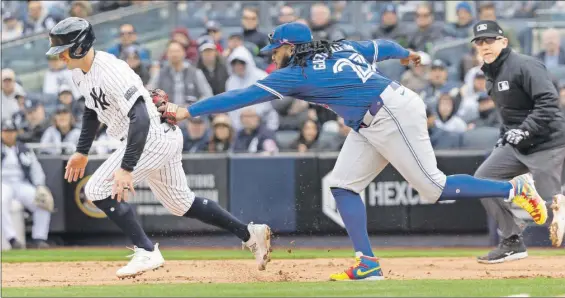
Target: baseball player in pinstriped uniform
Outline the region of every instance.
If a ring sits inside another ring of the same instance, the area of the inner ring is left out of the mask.
[[[50,30],[51,47],[46,54],[59,56],[73,72],[73,80],[81,93],[86,98],[83,125],[77,147],[77,152],[71,156],[66,167],[65,177],[70,183],[83,177],[90,149],[100,122],[107,125],[107,134],[114,138],[122,140],[122,145],[95,172],[86,184],[85,195],[130,237],[135,246],[131,261],[115,273],[121,278],[137,276],[145,271],[159,268],[165,263],[157,244],[152,243],[139,224],[131,207],[126,201],[130,190],[135,194],[134,185],[145,180],[160,202],[174,215],[195,218],[212,225],[226,229],[239,237],[254,254],[260,270],[264,270],[270,258],[270,229],[267,225],[244,224],[220,207],[216,202],[197,197],[188,187],[181,161],[182,157],[183,137],[181,131],[173,124],[162,121],[154,102],[168,100],[162,89],[151,94],[144,88],[141,80],[125,62],[108,53],[94,50],[92,46],[95,39],[92,27],[85,19],[71,17],[60,22]]]
[[[385,40],[353,41],[313,41],[310,29],[305,25],[298,23],[287,23],[277,27],[270,36],[270,44],[261,51],[271,51],[277,70],[248,88],[226,92],[195,103],[187,109],[169,103],[159,108],[165,118],[174,121],[207,114],[224,112],[250,105],[290,96],[325,106],[344,118],[346,125],[352,128],[344,144],[331,175],[331,190],[338,208],[356,252],[356,264],[346,271],[331,275],[330,280],[382,280],[383,276],[378,259],[374,257],[367,233],[367,221],[365,207],[359,195],[380,172],[390,162],[419,193],[426,203],[435,203],[440,200],[462,200],[504,197],[528,211],[538,224],[543,224],[547,219],[547,210],[538,194],[530,177],[523,175],[508,181],[497,181],[478,179],[468,175],[455,175],[447,176],[438,169],[427,131],[425,105],[417,94],[386,77],[373,66],[375,62],[390,59],[400,59],[405,66],[411,61],[417,64],[421,61],[418,54],[407,50],[394,42]]]

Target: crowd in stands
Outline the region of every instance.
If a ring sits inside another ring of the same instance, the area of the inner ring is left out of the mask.
[[[481,70],[482,62],[472,47],[463,57],[455,75],[450,74],[448,62],[434,58],[429,54],[433,46],[447,39],[466,39],[472,35],[472,25],[479,20],[496,20],[497,16],[512,10],[502,3],[484,2],[475,8],[468,2],[459,2],[456,7],[457,20],[453,23],[437,22],[430,3],[421,2],[416,5],[413,24],[400,21],[398,4],[389,3],[383,6],[374,28],[355,36],[348,36],[337,21],[345,1],[339,1],[334,5],[319,3],[311,5],[308,19],[299,18],[292,6],[281,6],[277,19],[279,23],[297,21],[310,25],[315,39],[392,39],[405,47],[421,52],[422,65],[405,67],[397,79],[405,86],[417,92],[426,103],[430,138],[435,149],[487,149],[492,147],[498,137],[500,122],[493,99],[486,93],[487,79]],[[141,78],[148,89],[159,88],[167,92],[172,102],[184,106],[222,92],[246,87],[265,77],[275,69],[270,56],[259,54],[259,49],[269,43],[267,32],[261,31],[259,10],[254,7],[244,7],[241,16],[241,32],[225,36],[218,21],[209,20],[205,24],[205,34],[196,37],[186,28],[180,27],[173,30],[163,53],[151,53],[144,45],[137,42],[136,28],[130,24],[122,24],[119,29],[119,42],[105,50],[126,62]],[[334,113],[319,106],[309,104],[297,98],[285,97],[284,99],[260,104],[227,113],[192,119],[178,123],[184,135],[184,151],[190,153],[223,152],[272,154],[278,152],[310,152],[339,151],[350,129]],[[27,93],[12,69],[2,69],[2,118],[12,117],[20,128],[22,141],[47,144],[76,143],[79,135],[84,102],[72,81],[70,72],[57,57],[48,57],[49,68],[45,74],[42,94]],[[97,12],[134,4],[139,1],[60,1],[49,6],[43,1],[28,1],[26,14],[8,13],[4,15],[3,38],[16,38],[28,33],[49,29],[61,18],[69,15],[88,16],[96,12],[92,7],[95,2]],[[540,53],[534,53],[548,68],[565,67],[565,49],[556,28],[543,31]],[[534,14],[536,8],[531,1],[519,1],[520,5],[512,8],[515,14],[528,16]],[[565,112],[565,79],[557,77],[555,83],[560,95],[561,107]],[[513,49],[519,52],[521,44],[512,28],[504,28]],[[98,153],[110,153],[112,147],[94,146],[92,150]],[[56,149],[42,149],[45,154],[66,153],[64,148]],[[102,126],[97,140],[108,140]]]

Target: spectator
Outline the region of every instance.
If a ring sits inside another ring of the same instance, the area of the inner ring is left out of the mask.
[[[262,32],[258,31],[259,21],[259,12],[257,8],[253,7],[247,7],[243,9],[242,19],[243,33],[243,40],[254,44],[260,49],[269,44],[269,40],[267,34]]]
[[[471,36],[472,32],[472,28],[474,21],[472,9],[471,5],[467,2],[459,2],[456,7],[457,18],[456,22],[447,25],[447,30],[449,35],[456,38],[467,38]]]
[[[184,59],[187,59],[192,65],[196,65],[198,58],[198,41],[191,39],[188,29],[183,27],[178,27],[174,29],[171,35],[171,41],[174,41],[182,45],[185,53]],[[167,50],[163,55],[161,60],[168,60],[167,54]]]
[[[205,118],[199,117],[191,118],[186,121],[184,126],[182,126],[181,130],[183,134],[184,143],[183,148],[183,152],[195,153],[204,152],[208,151],[208,143],[210,139],[210,132],[208,128],[208,123]]]
[[[469,129],[480,127],[488,127],[499,128],[501,124],[500,117],[496,111],[496,107],[494,102],[490,96],[485,92],[478,95],[478,112],[479,116],[477,120],[470,122]]]
[[[329,132],[322,132],[321,134],[320,141],[321,145],[320,146],[323,150],[328,151],[340,151],[342,148],[348,135],[351,130],[351,128],[345,125],[343,117],[339,117],[337,121],[338,125],[338,129],[337,133],[328,136]]]
[[[433,149],[438,150],[456,149],[460,148],[462,140],[462,135],[459,133],[455,133],[446,131],[436,126],[437,121],[437,117],[432,111],[430,107],[426,107],[426,111],[428,132]]]
[[[22,36],[24,31],[24,27],[23,23],[19,20],[17,18],[14,14],[8,12],[3,15],[3,25],[1,34],[2,38],[2,42],[4,42],[16,39]]]
[[[44,32],[45,30],[49,30],[58,23],[59,20],[48,14],[48,13],[43,7],[42,1],[28,1],[28,17],[24,25],[24,34],[26,35]]]
[[[340,29],[336,23],[331,19],[331,15],[330,8],[326,4],[322,3],[317,3],[312,5],[310,11],[310,26],[312,31],[313,39],[316,40],[328,40],[333,41],[342,39],[346,38],[344,31]]]
[[[279,130],[294,130],[299,131],[301,123],[304,123],[308,118],[308,111],[309,105],[307,102],[291,97],[285,97],[281,100],[277,100],[271,102],[279,117]]]
[[[110,11],[129,6],[131,5],[131,1],[127,0],[121,0],[117,1],[99,1],[99,7],[98,9],[102,12]]]
[[[430,56],[424,52],[419,52],[421,59],[420,65],[416,66],[413,64],[410,65],[408,70],[403,73],[401,77],[401,84],[412,90],[417,93],[421,92],[427,87],[429,83],[428,79],[430,70],[431,60]]]
[[[464,84],[471,86],[472,82],[476,73],[480,71],[483,64],[482,58],[477,52],[475,47],[472,47],[470,52],[463,55],[459,67],[459,72],[460,76],[459,79],[464,82]]]
[[[77,98],[81,96],[80,92],[77,87],[74,83],[72,77],[72,71],[67,68],[65,62],[57,56],[47,56],[48,64],[48,69],[45,73],[43,83],[43,88],[42,92],[46,98],[52,97],[54,99],[57,97],[61,86],[64,85],[70,86],[74,97]]]
[[[247,49],[243,47],[239,47],[234,50],[232,54],[228,58],[228,72],[231,74],[226,82],[226,91],[245,88],[266,77],[267,73],[256,67],[255,62]],[[252,106],[256,111],[264,122],[266,128],[275,131],[278,129],[279,123],[278,115],[270,102],[257,104]],[[234,130],[239,131],[242,127],[240,114],[243,109],[238,109],[228,113],[231,119]]]
[[[19,135],[19,140],[26,143],[39,143],[44,132],[50,125],[50,121],[46,115],[44,106],[40,99],[32,95],[28,95],[25,104],[25,121],[23,124],[23,133]]]
[[[479,4],[479,21],[487,20],[496,21],[497,17],[495,4],[489,1]],[[510,47],[517,51],[520,51],[520,45],[515,33],[512,28],[503,28],[505,37],[508,39]]]
[[[59,90],[58,97],[58,105],[63,105],[67,107],[71,112],[75,120],[76,125],[81,127],[82,121],[82,116],[84,112],[85,108],[84,97],[80,96],[78,99],[75,99],[72,93],[71,87],[67,85],[61,85]]]
[[[202,42],[200,43],[199,50],[200,53],[197,67],[202,71],[207,81],[212,89],[213,95],[219,94],[225,91],[226,82],[229,76],[226,64],[218,51],[216,46],[211,39],[201,38]]]
[[[141,46],[137,41],[137,34],[133,25],[129,24],[122,24],[119,29],[120,39],[119,43],[109,48],[106,52],[110,53],[119,58],[123,53],[124,49],[132,45],[136,45],[139,46],[139,54],[142,62],[149,64],[150,63],[151,55],[149,50],[145,48],[141,47]]]
[[[212,90],[201,70],[193,66],[184,59],[185,55],[185,49],[181,43],[174,41],[170,41],[166,51],[168,63],[160,71],[157,77],[154,78],[155,83],[149,85],[164,90],[168,95],[172,102],[185,107],[192,103],[201,99],[213,96]]]
[[[235,33],[237,34],[232,34],[228,39],[227,48],[223,51],[222,55],[227,58],[233,51],[236,48],[244,45],[243,35],[239,34]]]
[[[544,50],[540,52],[537,56],[545,65],[549,69],[554,68],[565,65],[565,50],[561,46],[560,35],[558,30],[551,28],[544,31],[542,35],[542,39],[543,45]]]
[[[73,146],[78,143],[80,133],[80,129],[75,127],[74,122],[75,122],[70,109],[64,105],[59,105],[56,110],[53,120],[53,125],[47,128],[41,137],[40,143],[48,148],[42,148],[41,152],[44,154],[56,155],[54,154],[65,154],[69,155],[74,153],[74,148],[66,146],[62,146],[62,143],[66,143]]]
[[[221,153],[228,152],[233,144],[234,138],[234,132],[231,123],[230,118],[225,114],[219,114],[214,117],[212,122],[213,130],[208,146],[208,152],[213,153]]]
[[[141,79],[144,85],[148,85],[150,78],[150,72],[149,65],[145,64],[141,61],[140,54],[141,50],[139,46],[135,45],[131,45],[124,49],[121,54],[120,59],[125,60],[130,67]]]
[[[16,82],[15,72],[12,69],[6,68],[1,70],[2,84],[2,120],[7,119],[11,119],[13,115],[19,111],[18,102],[16,98],[19,95],[26,95],[23,87]]]
[[[243,128],[238,132],[233,147],[233,152],[245,153],[243,152],[252,153],[262,153],[267,155],[278,152],[278,149],[273,131],[261,125],[261,118],[257,113],[255,108],[251,107],[242,108],[240,115]]]
[[[431,6],[427,3],[419,4],[416,10],[416,23],[417,27],[416,31],[411,33],[410,39],[408,43],[408,47],[414,50],[419,51],[430,52],[434,44],[441,39],[445,37],[445,32],[443,27],[439,24],[434,22],[434,15]]]
[[[13,198],[20,201],[24,207],[32,213],[33,223],[31,236],[32,242],[27,248],[37,248],[41,249],[50,247],[47,243],[51,213],[45,208],[40,207],[34,202],[36,192],[39,187],[45,187],[45,174],[33,151],[29,149],[26,145],[17,141],[18,131],[14,123],[10,120],[2,120],[1,145],[1,162],[2,168],[1,172],[2,198],[2,235],[10,244],[13,249],[23,249],[24,245],[16,238],[16,232],[12,224],[11,215],[11,206]]]
[[[427,105],[431,105],[434,106],[439,96],[441,89],[451,89],[457,87],[457,83],[449,82],[448,79],[448,73],[447,68],[444,62],[438,59],[437,59],[432,62],[431,69],[429,73],[429,83],[427,87],[421,93],[421,98],[425,101]]]
[[[86,18],[90,16],[92,13],[92,7],[89,1],[74,1],[71,3],[70,16],[73,17]]]
[[[372,32],[372,39],[386,39],[393,40],[400,44],[401,46],[406,47],[408,46],[408,42],[411,32],[407,28],[407,26],[399,24],[397,9],[396,5],[392,3],[388,3],[382,7],[380,17],[381,15],[379,27],[376,30]]]
[[[435,122],[435,126],[448,132],[461,133],[465,132],[467,125],[460,117],[456,115],[458,107],[454,99],[456,95],[450,90],[442,90],[438,101],[437,108],[437,113],[438,117]]]
[[[279,25],[296,21],[297,19],[294,8],[288,5],[285,5],[280,8],[278,16],[278,23]]]
[[[222,38],[222,34],[221,27],[219,23],[215,21],[208,21],[206,24],[206,35],[211,36],[217,48],[218,53],[223,53],[225,46],[226,48],[226,43],[224,39]]]
[[[469,122],[476,119],[478,117],[479,109],[478,111],[479,105],[478,100],[480,94],[486,92],[486,75],[481,71],[476,73],[471,89],[468,85],[464,85],[461,89],[461,93],[462,101],[459,109],[457,115],[462,118],[465,122]]]
[[[321,148],[319,140],[319,129],[318,125],[315,121],[307,119],[302,125],[298,138],[290,145],[290,149],[295,150],[301,153],[304,153],[310,151],[319,151]]]

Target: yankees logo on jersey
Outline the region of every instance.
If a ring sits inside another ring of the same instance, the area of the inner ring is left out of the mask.
[[[121,139],[127,135],[130,120],[128,116],[129,111],[140,96],[145,100],[148,113],[151,120],[151,129],[158,129],[160,122],[160,115],[152,101],[149,94],[138,75],[131,69],[127,63],[106,52],[96,51],[91,69],[86,73],[77,68],[73,70],[73,80],[84,97],[86,107],[93,110],[97,113],[99,121],[107,125],[107,134],[114,138]]]

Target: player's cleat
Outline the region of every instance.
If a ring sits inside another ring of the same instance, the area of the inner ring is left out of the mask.
[[[44,240],[36,239],[32,239],[31,244],[30,242],[27,246],[28,249],[49,249],[50,247],[50,245]]]
[[[553,202],[551,206],[553,213],[553,220],[549,228],[550,232],[550,237],[553,247],[560,247],[563,241],[564,236],[565,232],[565,196],[560,194],[553,197]]]
[[[121,279],[128,278],[133,278],[140,275],[146,271],[152,270],[156,270],[164,265],[164,259],[158,247],[159,245],[158,243],[154,245],[154,250],[150,251],[134,246],[133,251],[135,252],[127,257],[131,257],[130,262],[125,266],[119,269],[116,273],[117,277]]]
[[[9,240],[10,245],[12,250],[17,250],[24,249],[26,248],[23,243],[22,243],[15,238],[13,238]]]
[[[477,262],[485,264],[492,264],[501,263],[509,261],[518,260],[528,257],[528,253],[522,238],[519,236],[515,235],[505,239],[500,242],[499,246],[491,251],[486,255],[477,258]]]
[[[534,181],[529,173],[515,177],[510,181],[514,188],[514,197],[509,200],[528,212],[536,224],[541,225],[547,221],[548,213],[545,202],[539,195],[534,185]]]
[[[351,267],[343,272],[330,275],[330,281],[370,281],[383,280],[384,278],[382,270],[378,258],[360,255],[356,257],[355,265]]]
[[[243,246],[248,248],[254,255],[258,265],[258,270],[265,270],[267,263],[270,262],[271,242],[271,230],[269,226],[262,224],[254,224],[251,222],[248,226],[248,230],[250,234],[250,239],[246,242],[243,243]]]

